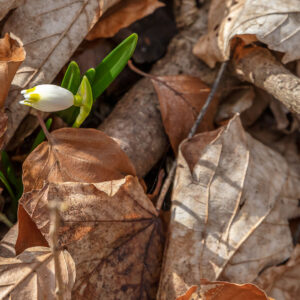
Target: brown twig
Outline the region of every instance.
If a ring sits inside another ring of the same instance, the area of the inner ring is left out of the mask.
[[[292,112],[300,114],[300,78],[294,75],[279,62],[271,53],[267,48],[256,47],[253,51],[249,51],[248,54],[239,59],[233,59],[233,66],[239,79],[252,83],[256,86],[263,89],[280,101]]]
[[[223,75],[228,63],[228,61],[222,63],[212,87],[204,105],[199,113],[195,122],[188,135],[188,139],[189,139],[194,136],[200,123],[202,120],[209,106],[209,105],[214,97],[217,90],[221,81]],[[165,181],[161,190],[161,192],[156,205],[156,209],[159,211],[161,208],[164,201],[166,195],[174,178],[176,170],[177,163],[175,159],[172,164],[171,169]]]
[[[59,211],[60,203],[56,200],[54,200],[49,203],[50,226],[50,237],[52,244],[51,246],[54,259],[55,270],[56,286],[56,297],[58,300],[62,300],[64,299],[63,294],[64,296],[64,287],[62,279],[62,275],[61,268],[59,260],[59,252],[57,248],[58,238],[58,231],[60,220]]]

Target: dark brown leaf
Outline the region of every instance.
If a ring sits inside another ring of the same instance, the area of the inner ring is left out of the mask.
[[[25,193],[20,202],[47,240],[50,242],[49,229],[48,202],[59,199],[63,201],[64,209],[61,213],[62,224],[59,233],[59,247],[68,250],[74,259],[76,266],[76,281],[73,291],[73,299],[86,299],[97,298],[101,295],[101,299],[155,299],[157,286],[159,278],[163,246],[160,222],[158,218],[158,214],[136,177],[128,176],[124,179],[99,183],[54,183],[46,184],[41,190]]]
[[[159,99],[162,118],[165,129],[173,149],[176,154],[178,153],[178,147],[182,140],[186,138],[198,114],[203,106],[210,91],[209,87],[202,82],[199,78],[186,75],[178,75],[174,76],[165,76],[157,77],[158,80],[152,80],[155,89]],[[218,102],[216,97],[211,104],[205,116],[198,129],[198,132],[208,131],[214,129],[213,121]]]
[[[41,189],[45,182],[98,182],[123,178],[126,174],[135,175],[135,170],[129,159],[116,142],[102,132],[92,129],[84,129],[64,128],[51,132],[52,143],[44,142],[39,146],[28,156],[23,165],[23,176],[24,192]],[[20,204],[18,213],[19,227],[19,233],[16,245],[16,252],[20,253],[29,247],[38,246],[47,246],[47,243],[26,212]]]

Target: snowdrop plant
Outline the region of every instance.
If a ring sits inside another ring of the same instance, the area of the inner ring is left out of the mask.
[[[48,112],[58,112],[59,116],[65,120],[70,126],[73,122],[73,127],[80,127],[91,111],[93,103],[103,92],[119,74],[124,68],[134,52],[137,42],[137,34],[134,33],[127,38],[122,42],[110,53],[102,61],[96,68],[90,68],[81,78],[80,70],[76,62],[72,61],[68,67],[62,82],[61,87],[50,84],[44,84],[22,91],[24,98],[20,103],[34,108],[41,111]]]

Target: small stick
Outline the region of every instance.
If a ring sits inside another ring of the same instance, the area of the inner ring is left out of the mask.
[[[221,79],[228,64],[228,61],[222,63],[212,87],[204,105],[198,115],[196,120],[193,125],[188,135],[188,139],[189,139],[194,136],[200,123],[202,120],[209,106],[209,105],[214,97],[217,90],[219,86]],[[176,160],[174,160],[172,164],[171,169],[165,181],[161,190],[161,192],[156,205],[156,209],[159,211],[161,208],[164,201],[165,197],[174,178],[177,164]]]
[[[59,252],[57,248],[58,236],[58,230],[60,221],[59,218],[59,205],[60,205],[57,200],[54,200],[49,203],[50,225],[50,237],[52,244],[51,246],[54,259],[55,272],[56,284],[56,297],[58,300],[62,300],[64,299],[63,294],[64,296],[64,288],[62,278],[62,274],[60,265],[59,260]]]

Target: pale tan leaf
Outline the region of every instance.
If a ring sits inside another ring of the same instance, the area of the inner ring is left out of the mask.
[[[13,257],[16,255],[15,250],[15,245],[18,233],[18,226],[16,223],[6,234],[0,242],[0,257]]]
[[[10,140],[18,126],[29,111],[28,107],[19,105],[19,100],[21,100],[20,90],[26,88],[32,87],[38,84],[51,82],[66,63],[75,50],[98,19],[100,15],[120,0],[111,1],[107,0],[100,1],[96,0],[84,0],[80,1],[66,0],[50,0],[46,2],[35,0],[28,0],[21,6],[15,10],[6,22],[4,27],[3,32],[12,32],[18,36],[22,41],[27,54],[26,60],[18,71],[12,83],[13,87],[10,92],[8,97],[9,111],[9,124],[7,134],[7,140]]]
[[[56,289],[55,277],[54,258],[50,248],[42,247],[34,247],[26,250],[15,258],[0,258],[0,299],[20,300],[18,299],[29,300],[45,300],[56,299],[55,289]],[[71,299],[71,291],[75,281],[75,265],[73,260],[69,253],[65,250],[59,252],[59,261],[61,269],[64,290],[62,293],[64,299]]]
[[[98,182],[123,178],[126,175],[135,175],[135,170],[130,160],[115,141],[100,131],[93,129],[64,128],[51,132],[52,142],[45,142],[40,145],[28,156],[23,165],[23,178],[24,192],[42,188],[45,182]],[[47,246],[47,243],[21,205],[18,210],[19,232],[16,248],[17,253],[21,253],[24,249],[34,246]]]
[[[175,300],[242,300],[269,300],[265,292],[260,289],[256,286],[252,284],[238,284],[221,281],[212,282],[205,280],[201,280],[201,284],[198,286],[193,286],[189,288],[185,295],[179,297]]]
[[[245,36],[245,39],[250,42],[256,39],[268,45],[270,49],[285,53],[282,59],[283,64],[300,58],[300,48],[299,44],[300,34],[300,23],[299,19],[300,11],[299,0],[293,0],[284,1],[278,0],[264,1],[263,3],[259,0],[242,0],[238,1],[226,0],[213,0],[209,11],[208,34],[200,38],[194,49],[194,53],[203,60],[211,67],[215,66],[216,62],[228,60],[230,53],[230,40],[236,36]]]
[[[144,191],[137,178],[128,175],[125,179],[92,184],[86,183],[52,183],[45,185],[43,189],[24,194],[20,202],[47,240],[50,242],[49,233],[49,219],[48,202],[59,199],[63,201],[65,209],[61,213],[61,226],[59,230],[59,239],[58,246],[69,251],[75,262],[77,275],[73,293],[74,299],[103,299],[155,299],[159,277],[163,246],[163,240],[160,223],[157,212],[149,198],[145,195]]]
[[[6,33],[4,38],[0,39],[0,87],[1,85],[0,94],[0,108],[2,108],[6,99],[12,81],[20,65],[24,60],[26,55],[25,51],[22,46],[21,42],[16,38]]]
[[[154,12],[154,10],[165,5],[157,0],[124,0],[118,4],[104,14],[103,16],[88,34],[86,38],[88,40],[93,40],[99,38],[106,38],[114,36],[120,29],[127,27],[134,22]]]
[[[255,140],[244,131],[238,117],[234,117],[226,126],[216,131],[196,135],[191,139],[182,143],[178,159],[178,164],[172,199],[172,216],[169,229],[168,246],[165,256],[164,268],[160,285],[160,299],[169,299],[182,294],[192,285],[197,285],[202,277],[211,280],[222,280],[240,283],[253,281],[264,267],[278,264],[290,257],[293,247],[288,218],[299,216],[298,199],[300,195],[300,181],[298,175],[294,174],[283,157],[279,154]]]
[[[15,8],[23,4],[24,0],[0,0],[0,19],[1,21],[10,10]]]
[[[277,300],[291,300],[298,299],[300,294],[300,245],[298,244],[295,248],[290,259],[286,264],[269,268],[264,271],[255,281],[255,283],[266,291],[272,297]]]

